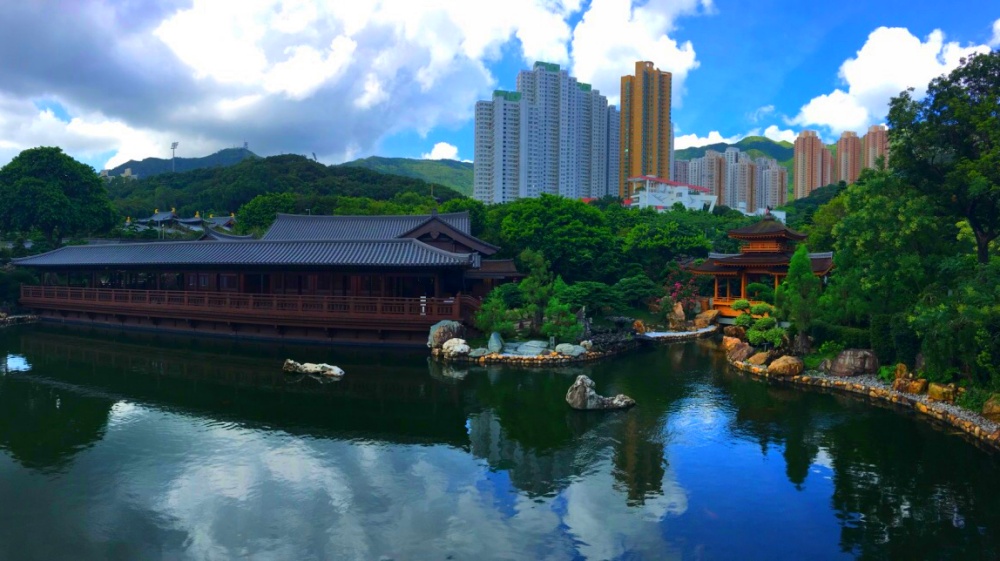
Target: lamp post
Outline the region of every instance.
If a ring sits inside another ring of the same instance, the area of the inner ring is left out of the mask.
[[[172,172],[175,172],[175,153],[177,146],[178,148],[179,142],[174,141],[171,145],[172,155]]]

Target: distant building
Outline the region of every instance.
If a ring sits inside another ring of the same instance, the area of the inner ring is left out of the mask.
[[[607,98],[588,84],[579,82],[556,64],[536,62],[532,70],[519,72],[516,92],[496,90],[491,101],[481,101],[476,104],[474,179],[474,198],[487,203],[502,203],[521,198],[552,194],[571,198],[600,197],[617,191],[614,181],[618,165],[619,121],[617,109],[608,106]]]
[[[885,159],[885,165],[888,165],[888,143],[887,130],[884,125],[874,125],[869,127],[868,131],[861,140],[861,164],[862,168],[876,168],[878,158],[881,157]]]
[[[798,136],[794,144],[794,195],[796,199],[807,197],[815,189],[832,183],[833,169],[833,157],[815,131],[803,130]]]
[[[655,68],[652,62],[640,61],[635,63],[635,75],[621,76],[621,135],[620,139],[621,169],[619,184],[619,194],[623,197],[629,196],[627,178],[648,175],[667,178],[671,177],[672,141],[671,105],[672,75]]]
[[[761,211],[785,205],[787,201],[788,173],[787,169],[771,158],[760,157],[755,160],[757,167],[756,211]]]
[[[706,210],[710,212],[714,209],[718,198],[705,187],[680,183],[652,176],[640,176],[628,179],[629,191],[633,195],[625,200],[625,206],[633,208],[653,208],[662,212],[672,210],[675,204],[679,203],[689,210]]]
[[[862,142],[855,132],[851,131],[844,131],[841,136],[836,145],[836,160],[832,182],[837,182],[842,181],[848,184],[853,184],[857,179],[862,168]]]
[[[680,183],[693,183],[689,172],[690,168],[690,160],[677,160],[675,159],[672,166],[671,173],[671,180]]]

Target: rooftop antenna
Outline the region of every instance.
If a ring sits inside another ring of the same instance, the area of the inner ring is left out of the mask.
[[[176,142],[172,142],[171,146],[172,154],[172,172],[176,172],[175,165],[175,152],[179,144],[179,142],[174,141]]]

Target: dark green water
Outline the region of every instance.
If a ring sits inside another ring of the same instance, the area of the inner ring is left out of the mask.
[[[0,332],[7,368],[0,376],[0,559],[415,559],[991,559],[1000,556],[1000,461],[955,436],[908,415],[842,397],[767,386],[728,372],[712,343],[702,342],[652,349],[598,364],[559,370],[471,369],[463,381],[444,377],[421,353],[236,344],[217,340],[158,339],[31,327]],[[580,372],[593,377],[601,394],[628,393],[640,406],[625,413],[593,414],[570,411],[563,400],[567,388]],[[322,384],[311,379],[287,380],[279,371],[285,357],[338,364],[348,371],[344,381]]]

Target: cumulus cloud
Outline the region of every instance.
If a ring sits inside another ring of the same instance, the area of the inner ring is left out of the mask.
[[[425,153],[421,155],[421,159],[439,160],[444,159],[455,160],[459,160],[457,147],[446,142],[437,142],[429,153]]]
[[[748,120],[753,123],[757,123],[767,117],[771,115],[775,112],[775,105],[766,105],[756,109],[748,115]]]
[[[904,28],[880,27],[871,33],[863,47],[856,54],[841,65],[838,76],[847,89],[838,88],[829,93],[818,96],[809,101],[789,123],[804,126],[826,126],[836,135],[845,130],[861,130],[885,117],[889,99],[912,86],[919,97],[925,93],[927,84],[935,77],[948,73],[959,65],[962,58],[978,52],[988,52],[989,48],[984,45],[961,46],[956,42],[945,42],[945,35],[939,30],[935,30],[923,41]]]
[[[712,131],[705,137],[700,137],[695,133],[684,135],[676,136],[674,146],[676,150],[693,147],[697,147],[719,143],[736,143],[746,135],[737,135],[729,137],[724,137],[717,131]]]
[[[707,11],[712,8],[711,0],[652,0],[637,6],[630,0],[592,0],[589,9],[574,30],[572,40],[573,74],[582,81],[591,83],[609,98],[609,102],[617,105],[620,95],[620,76],[633,72],[635,61],[650,60],[661,70],[672,72],[672,97],[674,107],[681,107],[685,80],[688,74],[698,66],[694,47],[690,41],[680,43],[669,36],[678,17]]]
[[[797,136],[797,132],[787,129],[781,129],[776,125],[770,125],[763,130],[763,136],[777,142],[785,141],[794,143]]]
[[[1000,19],[997,19],[993,24],[993,35],[991,40],[989,44],[993,47],[1000,48]]]

